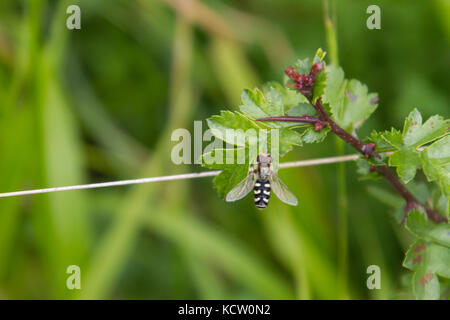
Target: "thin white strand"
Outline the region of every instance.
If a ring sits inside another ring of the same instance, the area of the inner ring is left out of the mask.
[[[212,171],[164,176],[135,179],[98,183],[79,185],[30,190],[12,192],[0,193],[0,198],[37,194],[50,193],[65,191],[76,190],[100,188],[118,186],[137,184],[156,182],[177,180],[201,178],[215,176],[217,175],[222,171],[218,170],[216,171]],[[286,168],[310,166],[333,163],[351,161],[358,159],[361,155],[356,154],[350,155],[315,159],[282,163],[279,167],[282,168]]]
[[[315,159],[298,161],[291,162],[281,163],[279,167],[282,168],[302,167],[307,166],[311,166],[318,165],[335,163],[340,162],[345,162],[357,160],[360,156],[359,154],[352,154],[354,155],[349,155],[333,157]]]

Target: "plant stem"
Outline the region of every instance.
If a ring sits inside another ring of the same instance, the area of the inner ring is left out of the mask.
[[[339,163],[337,166],[337,212],[339,229],[338,236],[338,273],[339,295],[341,299],[349,299],[348,284],[348,203],[346,177],[346,168],[345,163]],[[324,22],[325,26],[328,50],[330,54],[330,62],[336,66],[339,66],[338,45],[336,29],[336,1],[332,1],[332,7],[330,11],[328,0],[324,0]],[[345,146],[343,141],[337,137],[335,137],[335,142],[336,150],[338,155],[343,155]]]
[[[397,190],[406,201],[407,205],[405,209],[405,214],[401,222],[402,225],[407,217],[407,213],[412,210],[421,207],[426,211],[427,216],[431,219],[436,222],[448,222],[446,218],[440,215],[435,211],[431,209],[425,205],[419,202],[406,188],[392,173],[387,166],[377,166],[373,168],[380,174],[388,180],[393,187]]]
[[[336,10],[335,11],[336,4],[335,0],[332,1],[332,7],[331,9],[332,13],[332,17],[330,17],[328,0],[324,0],[324,18],[328,50],[330,54],[330,59],[331,63],[337,66],[339,65],[338,52],[338,45],[336,31]]]
[[[367,158],[372,157],[379,159],[382,157],[374,150],[376,145],[371,143],[366,144],[346,131],[334,122],[329,116],[318,98],[314,104],[311,97],[309,98],[311,103],[319,115],[318,119],[314,122],[307,122],[310,123],[319,123],[330,127],[331,131],[362,154]],[[402,220],[402,224],[405,220],[409,211],[420,207],[424,209],[428,217],[436,223],[443,222],[448,222],[446,217],[442,216],[437,212],[428,207],[413,196],[391,171],[385,164],[384,165],[372,166],[372,170],[376,171],[389,181],[390,183],[405,200],[406,202],[405,214]],[[256,121],[283,121],[304,122],[306,121],[292,119],[288,120],[286,119],[294,117],[268,117],[270,118],[258,119]],[[285,120],[275,120],[275,119],[283,118]]]
[[[414,197],[398,179],[394,176],[386,165],[374,167],[377,172],[387,179],[406,201],[407,204],[405,210],[405,214],[402,220],[402,225],[405,220],[410,210],[420,207],[424,208],[429,218],[436,222],[447,222],[446,218],[440,215],[435,211],[429,208]],[[343,140],[354,147],[358,151],[368,158],[372,156],[381,160],[381,156],[375,151],[375,144],[365,144],[360,140],[344,130],[333,121],[328,115],[321,103],[319,98],[313,106],[322,117],[322,121],[329,125],[332,132],[338,136]]]
[[[346,172],[346,168],[345,163],[339,163],[337,166],[337,210],[339,231],[338,234],[338,265],[339,293],[341,299],[349,299],[348,284],[348,200],[347,195]],[[343,155],[345,143],[337,137],[335,143],[338,156],[339,155]]]

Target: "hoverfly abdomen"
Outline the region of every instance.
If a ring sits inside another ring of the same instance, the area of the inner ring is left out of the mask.
[[[256,207],[260,209],[262,209],[266,208],[269,202],[271,189],[271,185],[268,179],[264,180],[260,179],[255,180],[254,189],[254,202]]]

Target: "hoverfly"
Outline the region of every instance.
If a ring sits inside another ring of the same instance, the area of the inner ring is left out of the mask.
[[[257,162],[256,167],[250,169],[249,175],[234,187],[226,196],[226,201],[231,202],[239,200],[243,198],[253,189],[255,206],[259,209],[263,209],[267,207],[270,198],[271,188],[280,200],[290,205],[296,206],[298,202],[297,198],[279,178],[272,169],[272,158],[270,154],[266,153],[261,153],[257,158]]]

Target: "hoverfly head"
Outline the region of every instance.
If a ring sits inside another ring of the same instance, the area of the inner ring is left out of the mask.
[[[257,158],[257,162],[260,164],[266,165],[270,165],[272,162],[272,158],[270,154],[268,153],[260,153]]]

